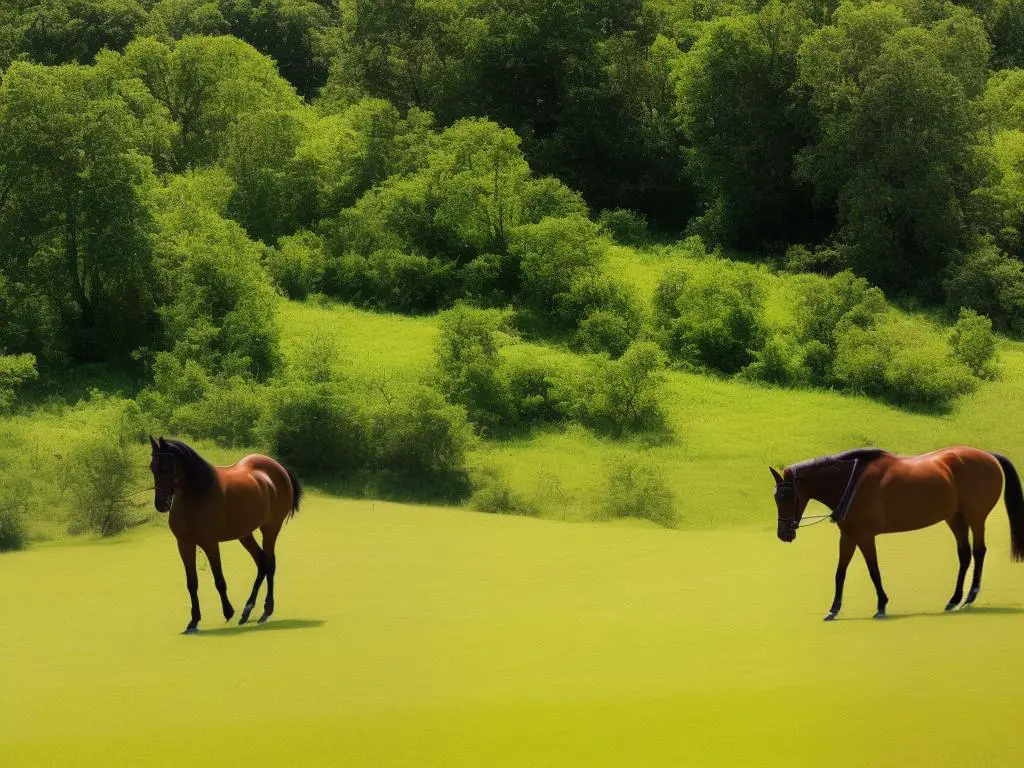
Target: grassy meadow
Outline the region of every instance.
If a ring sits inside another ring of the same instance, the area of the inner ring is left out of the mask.
[[[1024,568],[1009,563],[1005,513],[994,512],[984,590],[971,611],[941,614],[955,575],[952,543],[944,527],[880,540],[882,574],[892,599],[889,620],[872,622],[874,595],[861,561],[851,568],[842,622],[819,621],[830,599],[836,533],[828,527],[809,528],[787,547],[766,531],[677,532],[625,523],[572,525],[454,510],[333,499],[314,493],[280,537],[276,615],[264,626],[224,625],[208,571],[200,571],[201,633],[181,637],[189,604],[172,536],[158,526],[141,528],[117,540],[51,544],[0,558],[3,695],[0,699],[0,760],[5,765],[338,765],[393,766],[606,765],[917,765],[1010,765],[1016,756],[1022,662],[1019,628]],[[225,572],[236,609],[241,606],[254,574],[241,546],[226,545]]]

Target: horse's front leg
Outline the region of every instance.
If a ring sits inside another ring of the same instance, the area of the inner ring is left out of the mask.
[[[874,535],[865,535],[858,543],[867,566],[871,578],[876,590],[877,598],[877,612],[873,615],[877,620],[885,617],[888,598],[883,588],[877,558]]]
[[[226,620],[230,620],[234,614],[234,610],[229,600],[227,593],[226,581],[222,571],[220,555],[218,542],[212,541],[201,545],[207,557],[214,578],[214,582],[221,599],[223,614]]]
[[[843,532],[840,539],[839,556],[835,577],[835,593],[832,605],[824,619],[826,621],[834,620],[841,609],[844,585],[848,566],[856,548],[854,539],[848,534]]]
[[[184,566],[186,577],[186,583],[191,602],[191,619],[183,634],[189,634],[197,631],[198,626],[201,616],[198,595],[198,578],[196,566],[196,546],[194,542],[185,542],[178,538],[178,547],[180,556]]]

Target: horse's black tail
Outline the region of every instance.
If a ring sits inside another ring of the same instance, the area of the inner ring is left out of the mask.
[[[289,468],[285,467],[287,473],[291,483],[293,493],[292,506],[287,516],[289,518],[293,517],[296,512],[298,511],[303,492],[302,487],[298,479],[295,475]]]
[[[1011,556],[1014,561],[1024,561],[1024,491],[1022,487],[1020,478],[1015,468],[1008,458],[1002,455],[993,453],[1002,468],[1005,477],[1004,500],[1009,517],[1011,536]]]

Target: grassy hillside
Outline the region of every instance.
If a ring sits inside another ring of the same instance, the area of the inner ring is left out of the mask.
[[[315,494],[283,532],[278,549],[277,613],[266,626],[234,627],[221,620],[209,571],[201,571],[202,632],[180,637],[189,605],[172,536],[165,530],[142,529],[114,542],[44,547],[0,557],[3,694],[0,698],[0,755],[5,765],[180,765],[185,756],[191,764],[424,766],[581,765],[961,765],[965,754],[984,765],[1010,765],[1016,752],[1022,658],[1017,640],[1024,569],[1009,562],[1005,515],[999,509],[993,521],[985,584],[977,608],[948,616],[940,613],[953,582],[955,559],[951,539],[944,527],[879,541],[883,576],[892,600],[889,621],[871,621],[873,592],[859,559],[851,572],[842,622],[819,621],[830,599],[836,531],[823,527],[803,531],[794,546],[782,546],[770,533],[743,530],[681,533],[628,526],[566,525],[458,511],[332,500]],[[223,548],[230,595],[239,606],[252,581],[252,562],[238,545]]]

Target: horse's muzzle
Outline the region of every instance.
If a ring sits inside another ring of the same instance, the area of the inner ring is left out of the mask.
[[[156,510],[161,513],[169,513],[173,503],[174,493],[162,493],[158,491],[156,495],[155,494],[154,505]]]
[[[777,535],[780,540],[787,543],[794,541],[796,537],[796,528],[791,521],[780,521],[778,525]]]

